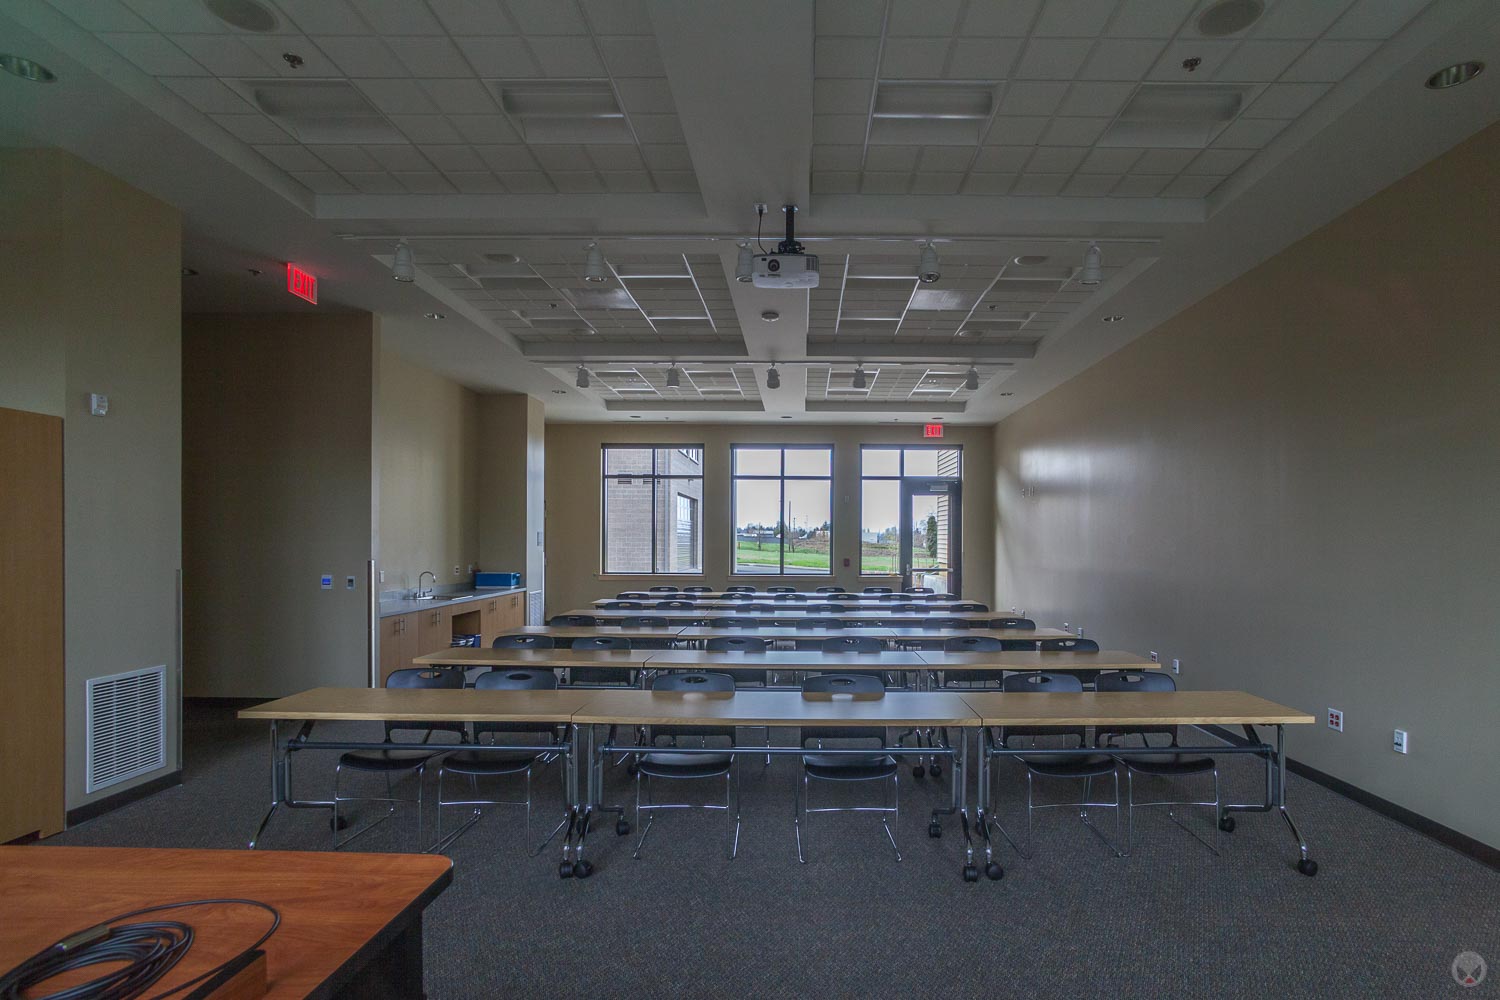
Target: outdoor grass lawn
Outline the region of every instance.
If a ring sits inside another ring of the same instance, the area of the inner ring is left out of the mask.
[[[738,542],[734,559],[737,567],[750,565],[776,567],[778,559],[777,546],[769,544],[759,548],[754,542]],[[861,573],[866,575],[895,574],[897,558],[894,545],[890,546],[890,551],[885,551],[866,545],[861,557]],[[786,553],[785,565],[789,568],[826,570],[830,568],[829,553],[825,551],[798,549]]]

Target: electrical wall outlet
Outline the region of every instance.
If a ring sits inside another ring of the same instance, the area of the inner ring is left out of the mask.
[[[1344,732],[1344,716],[1342,711],[1331,707],[1327,709],[1327,724],[1329,728],[1339,732]]]
[[[1064,620],[1062,627],[1064,631],[1071,631],[1070,623]]]
[[[1393,735],[1393,750],[1398,753],[1407,754],[1409,747],[1409,740],[1408,733],[1404,730],[1399,728],[1394,730]]]
[[[1171,667],[1173,674],[1180,674],[1180,659],[1174,658],[1172,661],[1172,667]]]
[[[1154,650],[1149,652],[1150,661],[1154,663],[1159,663],[1160,661],[1158,652]]]
[[[456,565],[453,568],[453,576],[456,578],[460,577],[462,574],[460,566]]]

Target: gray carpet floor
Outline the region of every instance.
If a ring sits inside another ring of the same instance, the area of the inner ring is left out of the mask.
[[[429,909],[425,928],[426,987],[433,1000],[510,997],[924,997],[1383,997],[1500,996],[1500,970],[1475,989],[1461,990],[1449,973],[1455,955],[1468,949],[1500,964],[1500,874],[1314,784],[1290,777],[1289,802],[1322,870],[1312,879],[1293,870],[1296,852],[1279,817],[1244,814],[1217,858],[1158,811],[1139,813],[1135,854],[1117,859],[1066,809],[1040,813],[1033,860],[1002,849],[1003,881],[961,881],[962,838],[952,818],[940,840],[926,836],[927,812],[943,800],[947,781],[913,780],[903,768],[900,864],[870,815],[814,817],[808,865],[796,862],[791,817],[796,758],[779,758],[769,769],[752,760],[743,775],[743,831],[737,860],[724,858],[721,814],[671,813],[659,819],[640,861],[630,858],[635,837],[617,838],[607,822],[590,837],[597,873],[587,881],[557,878],[555,850],[528,856],[561,807],[556,767],[539,777],[532,838],[525,836],[520,809],[494,809],[451,848],[455,882]],[[76,827],[48,844],[242,848],[266,806],[265,725],[238,722],[227,704],[189,702],[185,713],[185,783]],[[323,849],[329,841],[325,812],[280,814],[263,840],[266,848]],[[409,811],[360,839],[359,850],[407,850],[417,843]],[[1226,793],[1242,800],[1254,795],[1263,774],[1249,759],[1225,760]],[[299,793],[326,792],[333,760],[308,754],[298,760]],[[998,781],[1003,819],[1020,829],[1021,780],[1003,770]],[[624,768],[610,772],[610,799],[623,802],[632,794]],[[318,733],[378,734],[378,725],[321,728]]]

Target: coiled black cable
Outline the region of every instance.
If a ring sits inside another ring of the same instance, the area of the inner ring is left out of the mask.
[[[156,1000],[176,994],[214,976],[246,954],[260,947],[279,927],[281,916],[274,907],[254,899],[216,898],[157,905],[121,914],[69,935],[0,976],[0,1000],[15,1000],[61,973],[103,963],[126,963],[89,981],[54,993],[33,995],[39,1000],[134,1000],[169,972],[187,953],[195,940],[192,925],[176,921],[144,921],[128,925],[120,922],[167,910],[211,905],[230,904],[254,906],[267,911],[273,919],[268,929],[253,943],[234,956],[199,975],[152,998]]]

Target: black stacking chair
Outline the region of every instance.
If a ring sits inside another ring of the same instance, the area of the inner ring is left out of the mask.
[[[654,638],[629,636],[630,649],[647,649],[666,650],[675,648],[674,640],[666,638]],[[621,622],[622,626],[635,627],[666,628],[669,624],[668,619],[660,616],[644,615],[624,617]]]
[[[1038,641],[1038,648],[1042,651],[1067,651],[1079,653],[1096,653],[1101,650],[1096,640],[1081,638],[1046,638]]]
[[[926,629],[966,630],[971,627],[971,620],[963,618],[933,617],[922,621],[919,627]]]
[[[990,611],[989,607],[981,603],[963,602],[951,604],[948,610],[955,612],[973,612],[986,613]]]
[[[710,620],[710,626],[716,628],[760,628],[760,619],[751,617],[724,616],[726,617],[717,617]]]
[[[554,616],[549,620],[548,624],[558,626],[595,626],[599,624],[596,616],[584,614],[567,614]]]
[[[656,610],[695,610],[697,607],[696,602],[684,600],[663,600],[658,602],[654,605]]]
[[[876,595],[877,600],[881,602],[894,602],[902,600],[905,595],[899,594],[892,592],[887,589],[883,592]]]
[[[738,775],[734,754],[728,753],[699,754],[674,752],[672,748],[680,738],[697,738],[705,748],[709,739],[726,739],[731,747],[734,743],[734,727],[692,726],[655,726],[646,731],[645,746],[651,748],[637,755],[635,763],[636,794],[635,823],[641,834],[632,856],[638,859],[654,822],[654,812],[663,809],[701,809],[725,811],[727,856],[732,860],[736,855],[740,825]],[[722,777],[726,780],[724,804],[655,803],[651,793],[654,780],[701,780]],[[652,683],[652,690],[715,692],[734,691],[734,679],[725,672],[690,672],[659,676]],[[670,740],[668,747],[656,749],[659,740]],[[645,825],[641,825],[642,812],[650,814]],[[643,785],[646,801],[642,801]]]
[[[599,605],[601,610],[645,610],[648,606],[645,602],[626,600],[606,601]]]
[[[646,592],[622,592],[617,594],[617,599],[624,600],[649,600],[654,599],[654,595]]]
[[[791,620],[791,627],[814,629],[844,629],[844,620],[837,618],[808,615],[802,618]]]
[[[928,599],[935,600],[946,600],[955,601],[959,599],[959,595],[954,593],[943,592],[926,595]],[[986,607],[984,610],[988,610]]]
[[[914,603],[896,603],[882,608],[882,610],[892,613],[919,613],[930,612],[931,609]]]
[[[1166,807],[1170,819],[1201,842],[1217,855],[1219,851],[1219,831],[1225,827],[1216,762],[1212,757],[1177,753],[1169,754],[1131,754],[1126,746],[1114,751],[1114,758],[1125,765],[1127,781],[1127,817],[1126,850],[1133,849],[1133,812],[1136,807]],[[1184,800],[1136,802],[1133,793],[1133,778],[1136,773],[1168,779],[1209,773],[1213,782],[1213,799],[1209,801]],[[1175,682],[1171,675],[1153,672],[1116,671],[1099,674],[1095,682],[1096,691],[1121,692],[1175,691]],[[1143,745],[1152,746],[1150,736],[1166,736],[1166,747],[1178,747],[1178,726],[1136,726],[1132,727],[1096,727],[1096,746],[1120,747],[1120,742],[1139,737]],[[1214,830],[1211,843],[1178,820],[1173,809],[1178,806],[1213,807]]]
[[[990,629],[1002,630],[1007,629],[1022,629],[1031,630],[1036,628],[1035,622],[1029,618],[1019,617],[999,617],[990,620],[988,625]]]
[[[884,752],[886,733],[883,727],[828,727],[802,727],[798,740],[805,749],[826,750],[825,743],[833,741],[874,741],[878,749],[868,754],[834,754],[813,752],[803,755],[803,781],[795,799],[794,824],[799,862],[806,863],[803,840],[804,829],[811,814],[833,812],[874,812],[880,814],[882,824],[894,850],[897,862],[902,858],[892,823],[899,827],[899,771],[895,758]],[[813,780],[833,782],[890,782],[885,786],[887,793],[879,806],[811,807],[810,786]],[[806,678],[802,685],[803,692],[863,694],[879,691],[883,697],[885,688],[880,678],[861,673],[832,673]]]
[[[815,588],[815,593],[831,594],[836,593],[847,593],[846,587],[838,586],[824,586]]]
[[[529,836],[532,811],[532,773],[536,764],[547,757],[561,736],[560,727],[552,723],[510,723],[474,722],[472,727],[475,744],[483,744],[487,734],[494,743],[498,734],[541,734],[549,737],[549,742],[533,750],[499,751],[460,750],[445,754],[439,761],[437,786],[437,842],[431,850],[442,851],[481,818],[481,807],[487,805],[517,805],[525,807],[525,827]],[[499,668],[480,675],[474,683],[475,690],[551,690],[557,687],[556,675],[551,670],[528,668]],[[519,800],[479,798],[479,779],[524,774],[524,798]],[[443,835],[444,807],[459,805],[473,806],[470,817],[447,836]],[[471,794],[469,798],[447,799],[444,794],[444,780],[448,773],[467,777]],[[545,842],[533,854],[540,852]]]
[[[434,732],[456,733],[460,744],[468,742],[465,724],[457,722],[388,721],[384,723],[385,740],[391,741],[397,732],[421,733],[420,744],[408,749],[355,750],[342,753],[335,768],[332,801],[332,822],[333,847],[336,851],[393,815],[397,804],[405,801],[416,805],[418,842],[423,843],[423,781],[427,763],[447,747],[430,744]],[[464,672],[452,669],[400,669],[389,674],[385,686],[389,689],[463,689]],[[365,825],[341,841],[339,837],[340,802],[387,802],[388,806],[385,815]],[[386,796],[340,796],[340,778],[345,769],[385,776]],[[396,798],[392,786],[392,776],[414,772],[417,780],[416,799]]]
[[[572,641],[572,649],[577,650],[628,650],[632,648],[631,639],[625,636],[617,635],[601,635],[577,638]]]
[[[752,586],[730,586],[725,588],[725,593],[744,593],[753,594],[756,592],[756,588]]]
[[[906,587],[903,592],[907,594],[918,595],[930,595],[935,593],[934,588],[924,587]]]
[[[766,588],[765,593],[775,594],[794,593],[796,592],[795,588],[787,586],[771,586]]]
[[[707,639],[706,650],[713,652],[732,652],[765,653],[769,647],[769,641],[763,638],[748,636],[715,636]]]
[[[1003,650],[1002,640],[989,636],[961,636],[945,639],[942,648],[944,652],[994,652]]]
[[[690,586],[683,588],[683,593],[712,593],[712,588],[707,586]]]
[[[783,609],[774,604],[766,603],[746,603],[740,610],[753,613],[768,613],[773,614]]]
[[[675,593],[679,592],[679,588],[675,586],[669,586],[663,585],[661,586],[652,586],[648,588],[651,593]]]
[[[1030,859],[1034,811],[1046,808],[1064,808],[1076,810],[1084,823],[1118,856],[1125,856],[1090,820],[1089,808],[1111,808],[1115,810],[1117,843],[1120,836],[1120,805],[1118,774],[1114,758],[1106,753],[1083,755],[1028,754],[1016,757],[1026,773],[1026,798],[1027,828],[1025,849],[996,821],[996,826],[1024,858]],[[1064,673],[1034,671],[1006,676],[1002,682],[1002,691],[1031,693],[1078,692],[1083,688],[1077,677]],[[995,737],[998,745],[1009,748],[1013,740],[1060,739],[1073,742],[1080,747],[1087,746],[1085,730],[1083,726],[1012,726],[998,728]],[[1035,804],[1033,779],[1038,778],[1080,780],[1084,781],[1082,800],[1074,802]],[[1093,779],[1113,777],[1115,794],[1114,802],[1092,802],[1090,798]]]
[[[809,604],[803,609],[810,614],[841,614],[849,612],[851,610],[848,606],[841,604]]]
[[[822,640],[820,648],[825,653],[857,653],[864,654],[881,652],[885,649],[880,638],[866,636],[854,637],[833,637]]]
[[[722,598],[727,601],[750,601],[754,599],[754,593],[730,590],[723,593]]]
[[[541,649],[555,649],[556,643],[553,637],[545,635],[519,634],[517,635],[504,635],[496,637],[492,642],[491,649],[522,649],[526,648]]]
[[[781,602],[805,602],[810,600],[809,595],[787,591],[775,592],[773,600]]]
[[[634,669],[621,672],[613,669],[598,667],[574,666],[568,668],[568,686],[573,687],[631,687],[637,682],[637,673]],[[590,651],[628,650],[633,648],[630,638],[619,635],[600,635],[579,638],[572,640],[571,648],[575,650]]]
[[[869,594],[893,594],[893,589],[889,587],[870,586],[863,588],[863,592]]]

